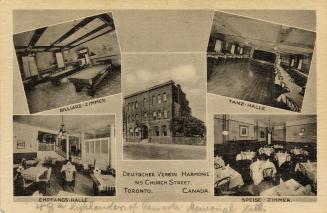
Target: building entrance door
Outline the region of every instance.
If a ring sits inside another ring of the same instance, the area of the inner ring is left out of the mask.
[[[148,127],[145,125],[143,125],[142,128],[142,138],[140,139],[144,140],[148,140]]]

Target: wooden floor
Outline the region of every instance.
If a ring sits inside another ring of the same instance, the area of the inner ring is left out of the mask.
[[[272,105],[273,95],[274,74],[273,73],[274,70],[263,69],[255,65],[248,60],[242,60],[237,61],[229,61],[223,62],[219,64],[213,65],[208,67],[208,73],[210,73],[210,76],[208,76],[208,92],[211,93],[220,95],[239,99],[253,102],[268,105]]]
[[[34,113],[51,109],[56,108],[63,106],[93,99],[111,95],[117,94],[121,92],[121,74],[120,69],[116,68],[109,72],[108,76],[100,82],[96,90],[94,97],[89,96],[85,88],[80,92],[76,92],[74,85],[65,78],[61,79],[61,83],[59,86],[55,86],[49,81],[44,82],[37,85],[31,90],[26,90],[26,96],[30,112]]]

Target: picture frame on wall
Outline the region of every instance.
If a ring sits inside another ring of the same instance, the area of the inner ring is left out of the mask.
[[[248,126],[240,125],[239,128],[239,133],[241,137],[247,137],[248,135]]]
[[[25,141],[21,140],[17,140],[17,149],[25,149]]]

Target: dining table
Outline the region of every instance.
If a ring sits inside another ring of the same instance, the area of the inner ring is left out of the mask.
[[[214,173],[215,182],[216,182],[227,177],[230,177],[229,189],[231,189],[235,187],[240,187],[244,185],[244,182],[240,173],[239,173],[235,170],[229,166],[227,166],[217,169],[215,169],[215,175]]]
[[[45,172],[49,169],[45,167],[30,167],[30,168],[23,170],[21,173],[24,179],[27,180],[35,182],[39,182],[39,178],[43,175],[45,174]]]
[[[294,179],[290,179],[284,182],[281,180],[280,184],[273,187],[265,190],[260,193],[260,196],[316,196],[314,195],[316,194],[312,193],[310,185],[303,186],[295,180]]]

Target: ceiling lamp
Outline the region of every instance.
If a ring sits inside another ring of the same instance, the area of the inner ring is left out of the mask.
[[[59,130],[58,137],[58,138],[62,140],[66,138],[67,132],[65,129],[64,120],[63,121],[63,116],[62,114],[61,126]]]

